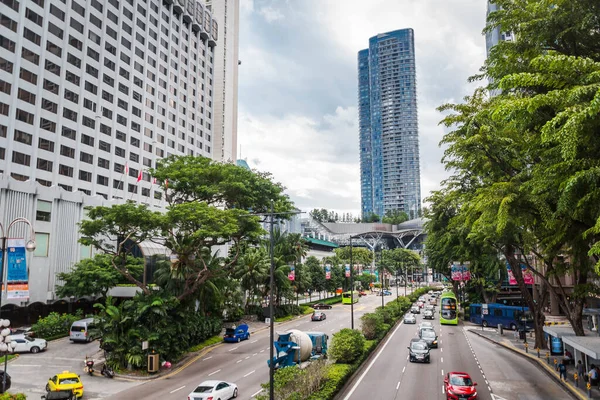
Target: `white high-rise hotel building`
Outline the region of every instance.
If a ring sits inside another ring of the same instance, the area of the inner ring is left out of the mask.
[[[157,160],[172,154],[200,155],[220,160],[235,159],[235,151],[223,148],[222,129],[215,130],[215,124],[237,127],[221,106],[217,119],[215,100],[237,111],[237,2],[226,11],[236,29],[228,34],[227,60],[235,60],[235,73],[230,81],[235,87],[235,95],[230,99],[222,85],[217,89],[215,68],[232,68],[217,57],[216,51],[221,22],[210,9],[220,10],[221,3],[229,4],[230,0],[211,0],[211,7],[201,0],[0,0],[0,223],[6,227],[15,218],[24,217],[33,222],[38,248],[28,259],[30,299],[20,303],[54,302],[55,273],[69,271],[75,262],[92,255],[91,250],[79,245],[76,224],[86,215],[83,207],[132,200],[159,208],[164,205],[162,190],[146,172]],[[15,227],[11,237],[29,237],[26,227]]]

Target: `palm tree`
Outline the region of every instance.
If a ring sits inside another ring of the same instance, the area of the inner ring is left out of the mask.
[[[265,280],[269,275],[269,257],[264,248],[248,248],[244,254],[239,259],[233,271],[233,277],[240,280],[241,287],[246,291],[248,291],[249,295],[246,301],[245,309],[248,309],[250,299],[261,293],[260,287],[264,284]]]

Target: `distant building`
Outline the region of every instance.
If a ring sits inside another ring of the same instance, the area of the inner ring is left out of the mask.
[[[420,215],[421,203],[420,172],[414,37],[413,29],[403,29],[378,35],[370,38],[368,49],[362,50],[358,53],[360,155],[361,183],[361,211],[363,218],[374,212],[382,218],[387,210],[400,210],[406,212],[412,219]]]
[[[221,161],[235,162],[237,158],[238,87],[239,43],[239,0],[206,0],[207,8],[212,11],[213,16],[218,22],[219,30],[214,62],[214,120],[213,131],[214,159]]]
[[[236,165],[244,168],[248,170],[252,170],[251,169],[246,160],[243,159],[239,159],[236,161]]]
[[[486,34],[486,48],[487,56],[489,56],[492,48],[499,43],[503,41],[514,41],[514,35],[510,32],[501,32],[499,27],[496,27]],[[500,8],[495,4],[488,0],[487,7],[486,17],[486,21],[490,13],[498,10]],[[498,89],[490,91],[490,95],[493,96],[499,95],[501,91]]]

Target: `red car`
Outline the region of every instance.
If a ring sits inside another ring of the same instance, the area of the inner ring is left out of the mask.
[[[475,400],[478,398],[476,389],[477,383],[473,382],[469,374],[462,372],[448,372],[444,379],[444,384],[447,400],[460,400],[464,399],[469,400]]]
[[[364,291],[360,291],[359,294],[359,296],[365,296],[368,294]]]

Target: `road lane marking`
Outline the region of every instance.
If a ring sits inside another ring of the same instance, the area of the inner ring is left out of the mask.
[[[204,360],[208,360],[214,357],[212,356],[202,359]]]
[[[400,385],[400,381],[398,381],[396,388],[396,390],[398,390]]]
[[[171,394],[176,392],[186,387],[185,385],[180,387],[176,389],[175,389],[170,392]]]
[[[242,362],[241,358],[240,360],[236,361],[236,363],[238,363]]]
[[[404,366],[402,372],[403,374],[405,372],[406,366]]]
[[[441,372],[442,376],[444,375],[444,371],[442,368]]]
[[[221,369],[217,370],[207,375],[210,376],[211,376],[221,371]]]
[[[262,353],[266,350],[262,349],[264,350],[260,350],[260,353]]]
[[[443,352],[443,348],[440,348],[440,352]]]
[[[245,359],[249,359],[250,357],[251,356],[247,356],[246,358],[245,356]]]
[[[255,340],[251,342],[249,343],[255,343],[259,340]]]
[[[445,388],[442,384],[442,394],[446,393],[445,392]]]
[[[361,375],[350,391],[347,396],[345,396],[343,400],[349,400],[356,389],[360,384],[366,375],[378,359],[396,333],[403,324],[403,321],[401,321],[396,328],[388,338],[384,344],[367,367],[365,371]]]
[[[252,370],[252,371],[243,376],[244,377],[246,377],[254,373],[255,371],[256,370]]]
[[[329,330],[332,332],[333,332],[336,330],[334,329]]]
[[[251,356],[255,356],[259,353],[255,353]]]
[[[239,348],[239,346],[228,350],[230,352],[235,350]]]
[[[441,357],[441,361],[443,364],[443,357]]]
[[[257,395],[263,391],[265,389],[262,389],[260,390],[255,393],[251,395],[251,398],[255,397]]]

